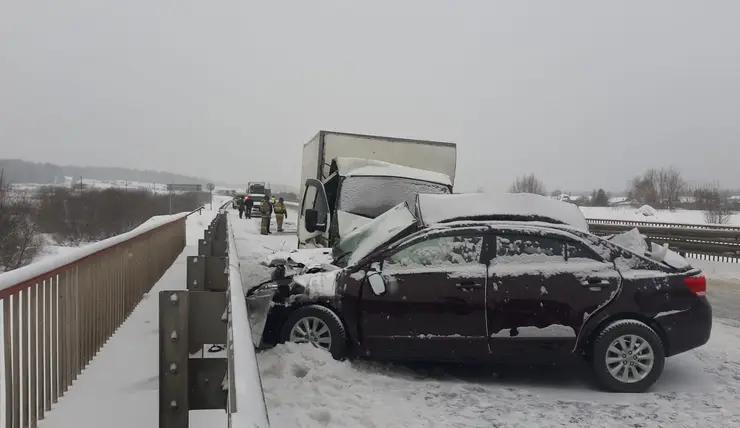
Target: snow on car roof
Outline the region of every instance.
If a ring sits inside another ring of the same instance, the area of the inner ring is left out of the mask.
[[[337,166],[344,176],[381,176],[404,177],[451,186],[452,184],[451,178],[447,175],[442,173],[414,168],[382,161],[370,159],[343,157],[339,157],[335,159]]]
[[[584,231],[588,231],[588,225],[585,218],[580,210],[576,205],[539,195],[504,193],[494,194],[478,193],[468,194],[419,194],[417,199],[420,220],[426,225],[463,219],[484,219],[498,217],[530,218],[534,220],[551,219]]]

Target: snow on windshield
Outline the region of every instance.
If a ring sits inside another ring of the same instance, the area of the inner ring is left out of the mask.
[[[342,183],[338,209],[350,213],[371,218],[375,218],[400,203],[406,201],[413,212],[416,202],[416,195],[420,193],[442,194],[450,192],[444,185],[404,178],[383,176],[353,176],[345,179]]]
[[[441,236],[430,239],[425,239],[400,250],[388,257],[384,265],[390,270],[420,267],[449,267],[470,264],[479,264],[484,239],[480,236]]]
[[[450,194],[444,195],[420,194],[418,198],[421,211],[420,218],[426,225],[463,218],[489,217],[496,216],[529,217],[534,219],[549,218],[582,230],[587,231],[588,225],[581,211],[576,205],[542,196],[531,194],[516,194],[508,193],[494,194],[477,193],[473,194]]]

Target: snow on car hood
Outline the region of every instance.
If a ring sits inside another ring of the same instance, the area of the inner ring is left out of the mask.
[[[299,275],[293,277],[293,282],[303,287],[304,289],[303,294],[314,297],[332,297],[336,295],[336,277],[342,271],[339,269],[333,271]]]
[[[538,220],[545,218],[557,221],[584,231],[588,231],[588,224],[580,209],[573,204],[534,194],[523,194],[504,193],[496,194],[477,193],[473,194],[418,194],[417,203],[419,217],[424,225],[453,221],[457,219],[506,217],[527,218]]]

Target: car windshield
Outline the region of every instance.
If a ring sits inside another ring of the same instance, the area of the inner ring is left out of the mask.
[[[341,267],[356,263],[380,246],[389,242],[416,224],[417,220],[409,208],[408,204],[404,201],[364,225],[359,227],[344,237],[340,241],[333,249],[334,263]]]
[[[449,188],[441,184],[400,177],[378,176],[352,176],[344,179],[341,186],[338,209],[345,212],[369,218],[375,218],[396,206],[402,202],[406,202],[415,215],[416,195],[420,193],[443,194],[450,193]]]

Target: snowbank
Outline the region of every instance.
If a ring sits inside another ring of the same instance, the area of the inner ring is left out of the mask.
[[[654,217],[658,214],[657,210],[652,207],[648,205],[642,205],[637,211],[636,209],[636,214],[641,215],[647,217]]]
[[[546,217],[582,230],[588,230],[588,226],[583,214],[576,205],[533,194],[518,194],[506,193],[478,194],[452,194],[448,195],[428,194],[419,194],[418,199],[421,220],[427,225],[469,217],[484,217],[494,215],[524,217]]]
[[[233,346],[234,364],[233,382],[236,398],[236,410],[232,415],[232,426],[239,427],[269,428],[266,405],[262,389],[259,370],[254,348],[245,299],[246,291],[243,284],[238,253],[231,221],[228,221],[228,246],[231,257],[229,257],[229,294],[231,313],[231,327],[229,331],[229,342]]]

